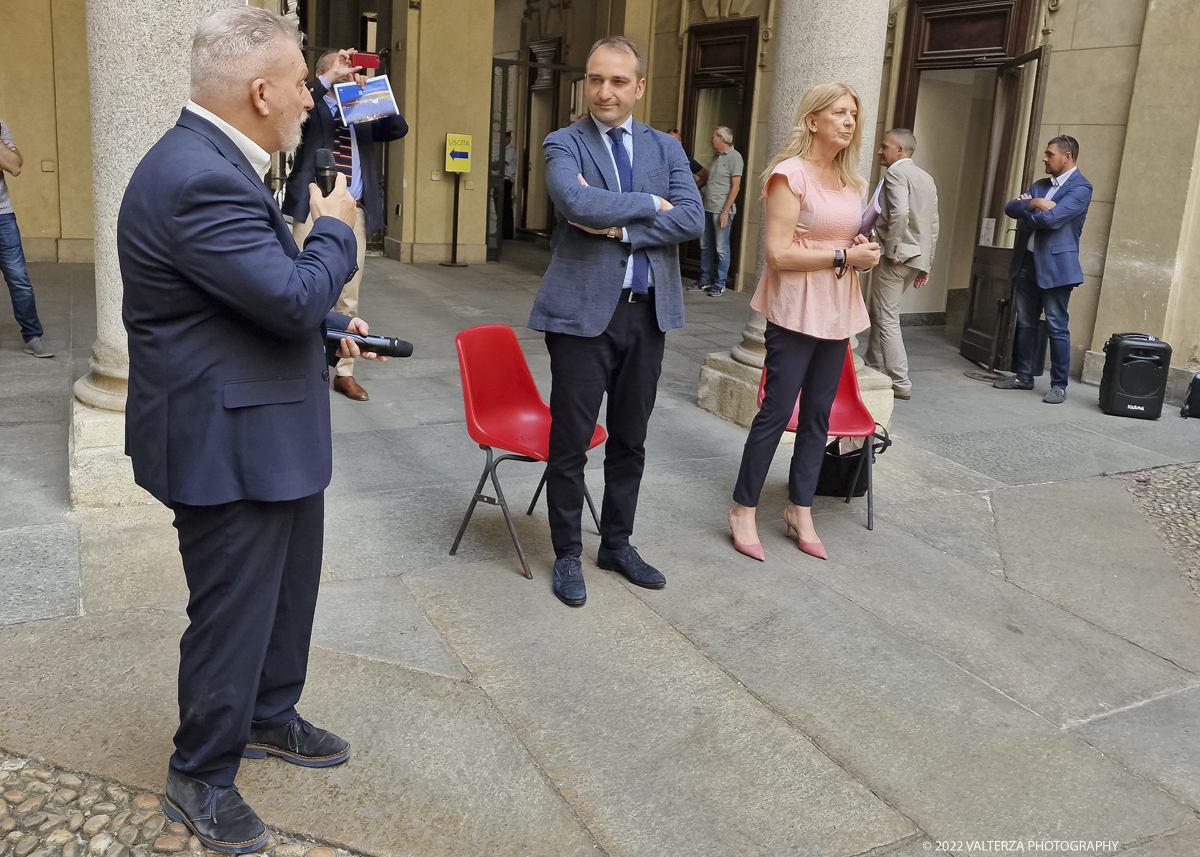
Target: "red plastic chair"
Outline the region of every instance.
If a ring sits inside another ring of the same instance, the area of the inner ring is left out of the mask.
[[[848,345],[837,392],[831,409],[828,435],[835,437],[860,437],[865,439],[845,501],[849,503],[863,467],[865,464],[867,475],[867,501],[868,509],[867,530],[873,530],[873,490],[872,467],[875,449],[874,441],[876,422],[862,400],[857,380],[852,351]],[[786,430],[795,433],[798,423],[799,395]],[[760,408],[765,395],[766,369],[764,365],[758,395],[758,404]]]
[[[501,507],[526,577],[532,579],[511,515],[496,474],[498,463],[507,460],[547,462],[551,418],[548,404],[541,397],[513,329],[505,324],[472,327],[459,333],[456,338],[469,436],[486,452],[486,466],[449,553],[454,556],[476,506],[480,501]],[[588,450],[606,441],[606,430],[597,425]],[[527,513],[531,516],[546,480],[544,471]],[[593,502],[585,486],[585,497],[598,530],[599,522]],[[489,477],[495,489],[495,498],[481,493]],[[493,450],[501,450],[506,453],[494,458]]]

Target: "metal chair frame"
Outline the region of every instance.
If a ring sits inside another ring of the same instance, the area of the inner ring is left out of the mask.
[[[532,579],[532,574],[527,562],[507,503],[500,485],[496,471],[499,463],[508,460],[534,462],[540,460],[531,457],[512,453],[506,453],[496,457],[493,448],[483,444],[478,445],[486,452],[486,464],[471,501],[449,553],[455,555],[477,504],[482,501],[487,504],[500,506],[520,560],[525,578]],[[532,515],[546,481],[548,467],[543,470],[542,476],[526,514]],[[598,516],[591,496],[585,485],[584,495],[598,532],[600,528]],[[493,497],[483,493],[484,487],[490,477],[496,496]]]

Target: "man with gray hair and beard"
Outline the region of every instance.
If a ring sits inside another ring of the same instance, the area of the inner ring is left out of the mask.
[[[241,758],[273,755],[308,768],[334,765],[349,759],[349,743],[301,718],[294,707],[303,689],[322,558],[324,495],[332,470],[328,369],[340,357],[365,357],[347,337],[334,350],[326,347],[326,327],[367,334],[365,322],[329,312],[356,268],[355,205],[340,174],[329,197],[310,187],[313,227],[302,253],[264,180],[272,152],[295,149],[311,101],[297,27],[279,16],[252,6],[221,9],[198,26],[191,49],[191,95],[176,124],[146,153],[129,182],[118,219],[117,242],[124,289],[123,318],[130,342],[126,442],[136,482],[172,510],[189,591],[189,625],[180,643],[178,695],[180,719],[166,781],[166,813],[189,827],[206,847],[228,853],[254,852],[268,840],[266,827],[233,786]]]

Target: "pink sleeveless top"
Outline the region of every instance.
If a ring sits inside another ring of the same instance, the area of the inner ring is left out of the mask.
[[[811,272],[781,271],[767,265],[750,305],[776,325],[817,338],[835,340],[845,339],[870,327],[870,321],[862,295],[857,272],[852,268],[839,280],[832,267]],[[802,247],[835,250],[849,247],[858,231],[861,219],[861,194],[851,186],[838,191],[829,190],[810,178],[800,159],[794,157],[781,162],[773,171],[763,189],[764,198],[775,175],[783,176],[802,206],[792,241]]]

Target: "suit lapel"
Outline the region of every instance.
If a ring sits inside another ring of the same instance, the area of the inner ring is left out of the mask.
[[[632,164],[633,182],[633,190],[637,192],[647,192],[648,178],[652,167],[658,163],[658,159],[653,157],[654,151],[654,145],[653,134],[649,126],[635,121],[632,126],[633,140],[633,160]]]
[[[274,198],[266,187],[263,181],[254,170],[244,155],[228,136],[209,121],[185,108],[182,112],[178,124],[200,134],[210,141],[225,158],[234,166],[265,196],[278,208]]]
[[[578,122],[575,126],[583,141],[585,147],[605,181],[606,189],[613,191],[619,191],[619,184],[612,158],[607,149],[594,120],[588,115]]]

